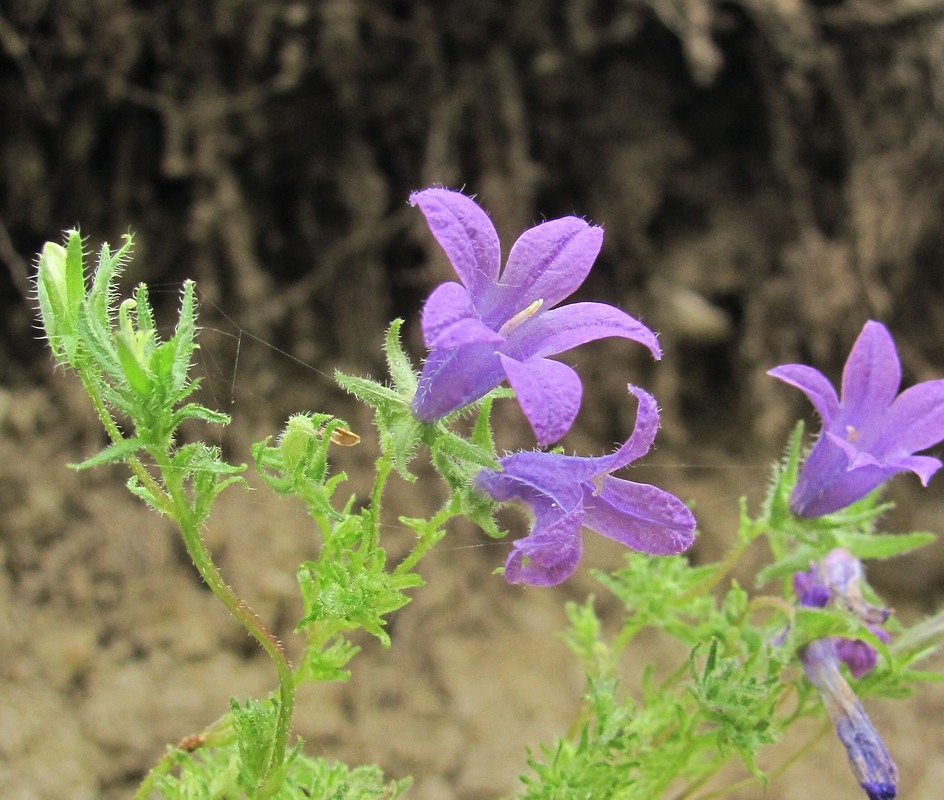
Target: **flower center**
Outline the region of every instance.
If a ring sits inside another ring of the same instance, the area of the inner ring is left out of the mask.
[[[529,319],[535,315],[542,306],[544,301],[543,299],[537,299],[528,306],[511,317],[499,330],[499,334],[506,337],[517,328]]]

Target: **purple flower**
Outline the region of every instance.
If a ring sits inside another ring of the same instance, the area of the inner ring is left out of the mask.
[[[840,672],[835,643],[830,639],[818,639],[800,649],[800,658],[805,674],[818,691],[834,724],[838,736],[845,748],[854,775],[871,800],[891,800],[897,796],[897,768],[891,756],[855,694]]]
[[[850,553],[842,548],[836,548],[828,553],[819,565],[812,563],[808,571],[795,573],[793,579],[793,588],[802,606],[823,608],[830,603],[847,610],[863,622],[875,636],[887,643],[890,639],[889,635],[880,625],[886,621],[890,614],[889,610],[875,606],[867,602],[862,595],[860,585],[863,575],[861,562]],[[833,641],[838,659],[846,664],[854,678],[859,679],[873,669],[877,661],[876,649],[861,639],[847,639],[836,637]]]
[[[654,398],[646,392],[630,385],[629,389],[638,399],[639,405],[633,433],[623,446],[611,455],[593,458],[534,451],[516,453],[501,459],[502,471],[483,470],[475,478],[475,487],[501,502],[516,500],[529,506],[534,515],[533,528],[528,536],[515,542],[505,566],[505,577],[510,582],[541,586],[555,585],[565,580],[575,571],[582,549],[581,527],[585,526],[636,550],[656,555],[678,554],[694,542],[695,519],[689,509],[674,495],[652,486],[614,478],[610,474],[649,452],[658,426],[658,412]]]
[[[585,302],[556,307],[583,283],[600,249],[604,231],[573,216],[542,223],[524,232],[512,248],[500,276],[500,248],[497,233],[485,212],[471,199],[455,191],[432,187],[411,195],[411,204],[420,206],[433,234],[447,255],[462,284],[448,281],[435,289],[426,302],[421,316],[425,342],[431,351],[425,363],[412,407],[417,419],[432,422],[484,396],[507,378],[541,446],[557,441],[568,431],[580,407],[582,388],[577,374],[568,366],[546,358],[590,341],[615,335],[644,343],[658,360],[662,355],[654,334],[640,322],[611,305]]]
[[[899,395],[901,368],[893,341],[887,329],[878,322],[868,321],[851,351],[843,372],[841,401],[826,376],[811,367],[796,364],[777,367],[768,373],[804,391],[823,420],[823,430],[801,470],[790,501],[792,511],[800,517],[818,517],[841,509],[862,498],[896,473],[909,470],[917,474],[924,485],[943,463],[937,458],[913,455],[944,440],[944,380],[929,381],[913,386]]]
[[[892,800],[897,794],[897,769],[885,746],[853,691],[842,675],[839,666],[840,661],[846,663],[854,677],[859,678],[874,667],[876,660],[875,649],[863,641],[837,638],[825,638],[812,641],[800,649],[799,655],[805,674],[818,691],[846,750],[853,773],[871,800]],[[828,553],[819,564],[811,564],[809,571],[794,574],[793,585],[801,604],[810,607],[824,607],[830,602],[848,610],[868,625],[875,634],[887,642],[888,634],[877,626],[889,616],[888,610],[871,605],[862,597],[860,585],[863,575],[861,562],[845,549],[837,548]]]

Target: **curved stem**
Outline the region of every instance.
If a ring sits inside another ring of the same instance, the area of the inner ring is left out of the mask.
[[[266,773],[266,782],[261,788],[264,797],[278,791],[294,706],[294,675],[281,644],[246,603],[242,600],[224,580],[202,538],[199,527],[183,487],[179,471],[175,470],[164,453],[158,453],[155,457],[163,476],[167,492],[174,505],[174,517],[180,528],[185,545],[196,568],[213,593],[257,641],[272,660],[278,674],[279,684],[279,699],[275,738]]]

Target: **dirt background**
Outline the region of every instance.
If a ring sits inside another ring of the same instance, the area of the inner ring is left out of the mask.
[[[333,368],[381,375],[379,337],[392,315],[407,318],[413,354],[422,352],[415,318],[427,291],[450,273],[407,194],[435,182],[477,193],[507,244],[539,219],[577,213],[607,228],[603,252],[580,296],[614,301],[658,330],[667,356],[656,369],[637,347],[605,341],[567,355],[592,388],[567,446],[595,453],[626,435],[632,420],[623,385],[630,379],[654,390],[664,410],[660,446],[634,474],[694,499],[703,534],[693,557],[717,556],[731,538],[737,496],[760,498],[768,466],[805,401],[763,375],[774,364],[800,360],[837,376],[851,342],[867,318],[882,319],[896,335],[908,381],[941,377],[944,354],[944,7],[940,0],[532,0],[360,0],[146,3],[133,0],[10,0],[0,13],[0,565],[0,794],[5,798],[125,798],[164,746],[216,719],[231,695],[262,694],[274,684],[268,665],[202,586],[167,524],[127,497],[117,468],[76,475],[64,466],[97,450],[102,437],[74,382],[53,368],[35,333],[29,291],[32,253],[77,223],[96,246],[132,228],[138,240],[133,280],[148,280],[166,311],[185,276],[197,279],[202,298],[204,398],[237,417],[221,443],[236,461],[295,410],[326,410],[351,419],[366,442],[340,459],[359,489],[372,459],[369,424],[330,383]],[[377,760],[391,776],[415,775],[415,798],[491,798],[513,790],[525,748],[564,729],[577,704],[581,676],[553,632],[563,627],[562,601],[595,590],[586,567],[618,564],[619,550],[589,536],[585,566],[568,585],[548,592],[509,587],[491,574],[509,547],[457,527],[423,568],[429,583],[391,623],[395,644],[389,652],[366,640],[349,685],[303,689],[297,727],[312,751],[350,761]],[[234,490],[224,497],[206,535],[228,579],[290,645],[297,612],[293,568],[316,544],[299,508]],[[868,704],[902,767],[902,798],[933,800],[944,783],[944,693],[928,689],[909,702]],[[901,615],[909,619],[942,605],[944,546],[898,564],[874,566],[870,575]],[[773,798],[859,797],[838,745],[831,741],[766,791]],[[925,491],[901,477],[890,529],[944,529],[940,477]],[[396,487],[392,512],[418,513],[435,489]],[[498,420],[502,444],[528,443],[519,415],[509,407]],[[642,642],[631,670],[664,651],[659,642]],[[405,548],[409,535],[391,522],[390,552]]]

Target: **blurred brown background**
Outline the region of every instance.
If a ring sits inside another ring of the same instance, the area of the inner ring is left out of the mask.
[[[405,317],[411,351],[423,355],[415,318],[427,291],[450,273],[407,194],[435,182],[474,193],[490,212],[507,248],[521,230],[542,219],[576,213],[606,227],[603,253],[579,296],[614,302],[659,331],[667,357],[656,367],[641,349],[620,341],[597,343],[565,355],[584,376],[585,404],[567,446],[595,453],[626,437],[633,419],[624,384],[632,379],[656,392],[664,412],[660,446],[634,474],[694,499],[703,534],[695,558],[718,555],[731,535],[738,495],[756,502],[793,418],[810,412],[802,397],[764,375],[775,364],[802,360],[835,377],[865,319],[881,319],[895,334],[909,383],[944,373],[944,6],[940,0],[469,0],[150,3],[133,0],[10,0],[0,13],[0,499],[0,794],[8,798],[124,797],[167,743],[205,725],[225,709],[228,696],[264,692],[274,683],[267,664],[202,587],[167,524],[126,498],[117,468],[76,475],[65,467],[101,446],[101,435],[70,377],[54,371],[35,330],[29,285],[33,256],[42,243],[77,223],[95,248],[134,229],[137,257],[127,285],[146,280],[164,314],[172,311],[181,279],[196,278],[202,299],[204,397],[238,419],[221,441],[234,460],[248,460],[248,442],[274,432],[292,410],[325,410],[351,419],[366,442],[340,458],[359,490],[372,459],[369,422],[330,383],[334,368],[382,375],[379,341],[390,317]],[[489,572],[503,562],[508,546],[459,528],[426,563],[429,586],[392,623],[395,645],[389,653],[366,641],[350,685],[305,690],[297,726],[313,753],[379,761],[393,776],[416,775],[415,797],[475,800],[510,792],[529,746],[562,730],[577,704],[581,677],[552,632],[563,626],[562,599],[597,590],[586,567],[617,565],[620,552],[589,537],[585,567],[567,587],[545,592],[508,587]],[[206,535],[227,576],[290,645],[297,608],[292,570],[316,545],[304,515],[259,493],[226,495]],[[944,774],[943,698],[929,691],[906,704],[869,704],[903,768],[903,798],[938,798]],[[870,576],[901,614],[910,619],[941,605],[944,551],[937,546],[898,565],[875,565]],[[811,763],[770,786],[767,797],[859,796],[838,747],[829,742]],[[913,478],[900,478],[889,529],[944,528],[940,477],[923,493]],[[497,420],[504,447],[530,443],[517,411],[509,406]],[[418,513],[434,490],[397,487],[391,502],[396,513]],[[391,515],[389,549],[396,554],[410,539]]]

